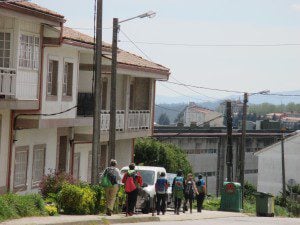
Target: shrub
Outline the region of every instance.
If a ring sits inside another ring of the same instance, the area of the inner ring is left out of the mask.
[[[46,213],[50,216],[58,215],[58,210],[56,206],[52,205],[46,205],[45,208]]]
[[[23,217],[36,216],[40,216],[45,215],[45,208],[43,200],[40,195],[36,194],[24,195],[11,194],[8,194],[0,196],[0,220],[3,220],[16,218]]]
[[[66,183],[72,184],[76,184],[77,182],[73,177],[72,175],[65,173],[61,173],[50,171],[50,173],[44,176],[39,186],[42,194],[45,198],[49,196],[50,193],[52,193],[56,194],[61,190],[63,185]]]
[[[220,208],[221,203],[221,199],[220,198],[212,197],[207,197],[204,201],[203,205],[203,209],[208,210],[214,211],[218,211]]]
[[[83,187],[83,188],[75,185],[69,184],[64,184],[61,191],[60,191],[58,199],[59,201],[60,206],[64,213],[69,214],[76,214],[83,215],[92,214],[94,213],[96,198],[96,194],[91,188],[87,187]]]
[[[257,191],[256,187],[250,183],[246,182],[244,185],[244,195],[245,199],[252,202],[253,204],[255,201],[255,195],[254,195]]]

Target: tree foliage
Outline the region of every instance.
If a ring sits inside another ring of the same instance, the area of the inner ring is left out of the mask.
[[[135,147],[135,155],[134,159],[137,164],[142,164],[146,166],[160,166],[165,168],[168,172],[172,173],[176,173],[179,169],[183,170],[184,174],[192,172],[192,168],[187,158],[187,156],[182,150],[182,149],[175,145],[167,143],[163,143],[153,139],[149,138],[141,138],[136,141]]]
[[[158,123],[161,125],[169,125],[170,123],[169,117],[168,117],[166,113],[162,113],[164,114],[161,114],[158,120]]]

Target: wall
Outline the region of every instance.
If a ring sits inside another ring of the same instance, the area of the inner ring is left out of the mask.
[[[43,73],[43,82],[42,113],[54,113],[66,110],[77,105],[77,94],[78,72],[79,67],[78,58],[78,51],[75,47],[64,45],[61,47],[56,47],[48,48],[50,47],[45,48],[44,58]],[[58,75],[58,79],[57,96],[56,100],[47,100],[46,96],[47,88],[47,80],[48,62],[49,58],[59,61]],[[63,100],[62,92],[63,68],[65,59],[71,62],[74,64],[73,71],[73,83],[72,96],[71,100]],[[49,117],[41,117],[46,119],[61,118],[59,119],[66,118],[76,118],[76,108],[68,112],[62,114]]]
[[[279,143],[269,149],[258,154],[258,168],[259,172],[258,177],[258,191],[274,194],[272,195],[278,195],[282,190],[282,185],[281,148],[281,144]],[[299,146],[300,142],[300,136],[298,135],[295,137],[289,138],[285,143],[285,158],[286,180],[287,183],[290,179],[294,179],[298,185],[300,182],[300,173],[297,171],[300,171],[300,166],[299,162],[300,156]]]
[[[0,174],[0,194],[4,192],[6,189],[7,170],[8,166],[8,155],[9,149],[10,135],[10,110],[0,110],[0,115],[1,119],[0,126],[0,163],[1,167]]]
[[[132,161],[133,139],[126,139],[124,140],[118,140],[116,143],[116,159],[118,162],[118,168],[120,168],[120,169],[125,166],[128,166]]]
[[[49,173],[51,169],[55,169],[56,167],[57,140],[57,129],[31,129],[29,130],[22,130],[16,131],[15,138],[17,140],[14,144],[12,162],[14,162],[15,150],[16,147],[25,146],[29,146],[28,166],[27,169],[27,190],[24,192],[36,192],[37,190],[36,188],[32,188],[31,182],[32,178],[32,174],[33,152],[33,146],[35,145],[46,144],[45,169],[45,174]],[[11,188],[13,191],[13,182],[14,168],[14,164],[12,164]]]

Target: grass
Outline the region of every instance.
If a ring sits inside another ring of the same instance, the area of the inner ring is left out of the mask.
[[[0,196],[0,221],[2,221],[10,219],[14,219],[23,217],[40,216],[46,215],[45,210],[44,202],[41,196],[37,194],[23,195],[23,196],[15,194],[6,194]]]

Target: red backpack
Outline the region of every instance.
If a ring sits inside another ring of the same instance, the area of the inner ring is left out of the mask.
[[[127,177],[125,183],[125,192],[128,193],[132,192],[133,191],[137,188],[136,181],[136,176],[137,176],[136,172],[132,172],[134,173],[127,173]]]

